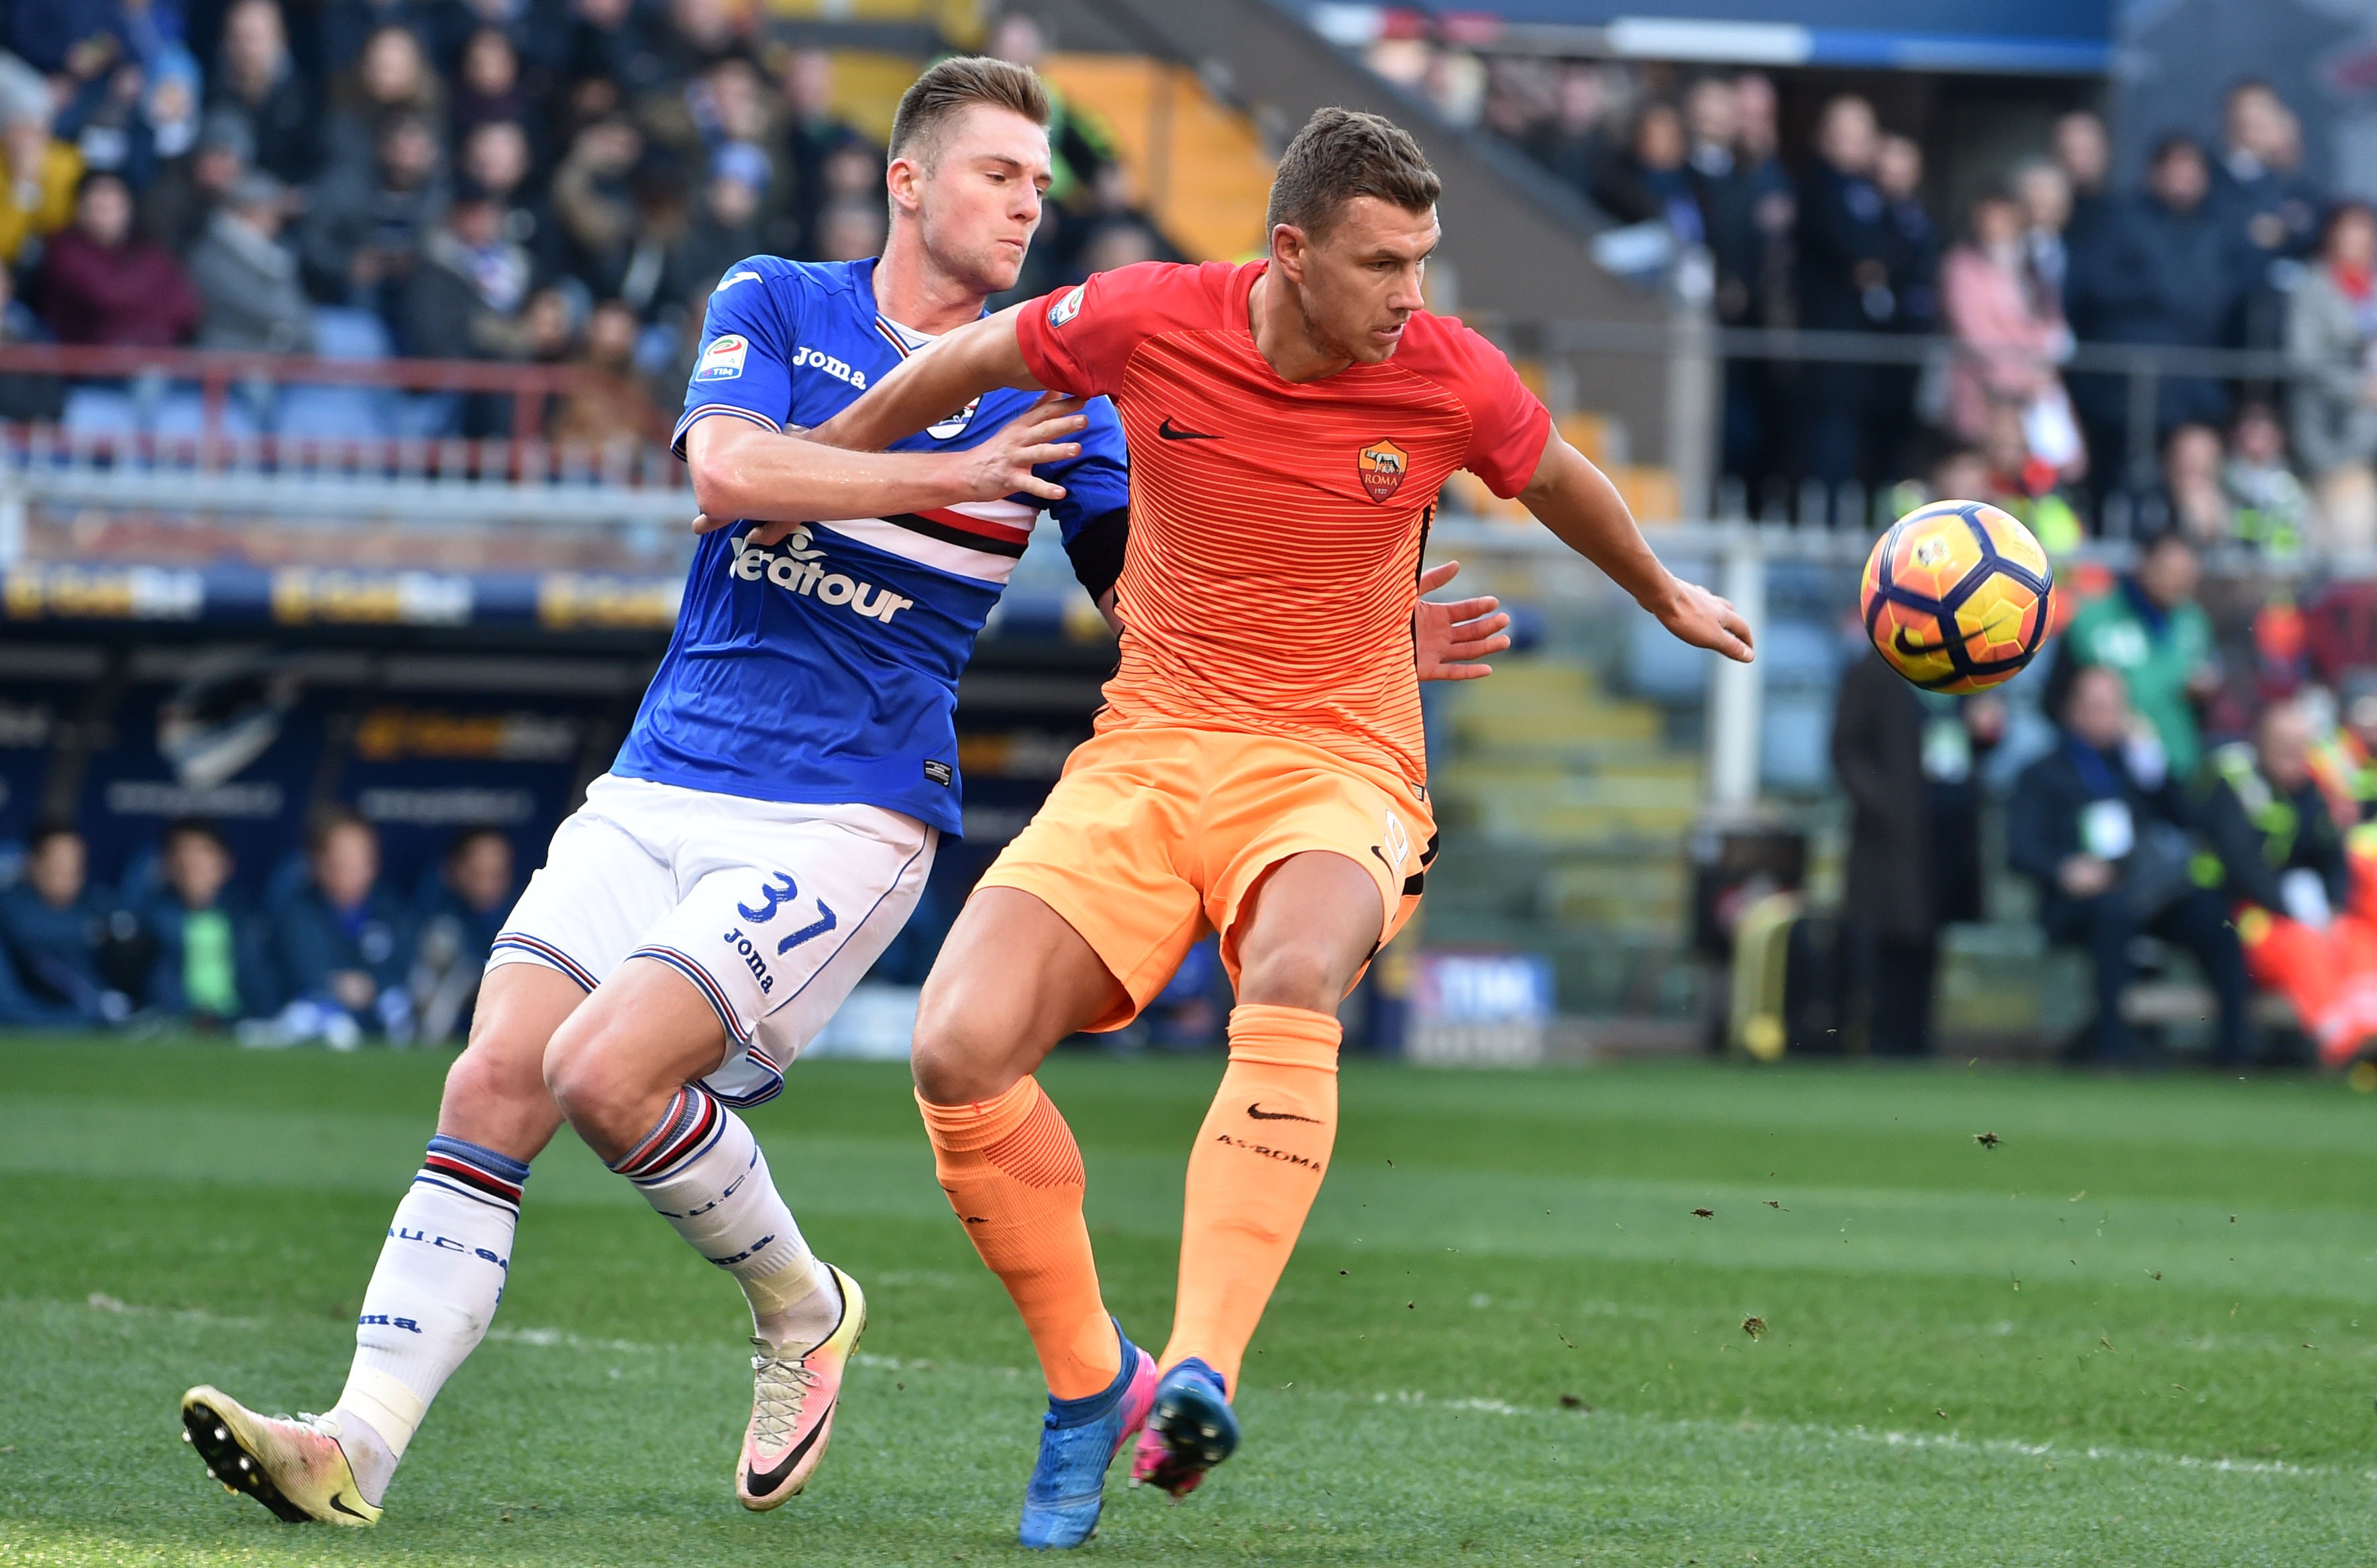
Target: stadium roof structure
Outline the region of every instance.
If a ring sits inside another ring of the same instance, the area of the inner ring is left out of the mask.
[[[1458,0],[1454,3],[1393,6],[1316,0],[1303,7],[1311,25],[1336,42],[1357,47],[1381,36],[1425,34],[1485,47],[1554,54],[1779,66],[1817,66],[2004,74],[2099,76],[2109,73],[2114,56],[2115,0],[1798,0],[1782,6],[1766,0]]]

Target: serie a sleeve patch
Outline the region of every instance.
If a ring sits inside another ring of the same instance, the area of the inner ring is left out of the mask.
[[[748,341],[740,333],[724,333],[713,340],[704,351],[693,378],[697,381],[717,381],[739,378],[744,374],[748,350]]]

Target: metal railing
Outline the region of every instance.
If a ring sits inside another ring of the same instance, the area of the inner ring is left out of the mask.
[[[2297,364],[2280,350],[2079,341],[2061,355],[2042,355],[1934,334],[1722,327],[1715,323],[1695,289],[1679,288],[1665,321],[1535,320],[1471,312],[1471,320],[1515,355],[1546,365],[1556,413],[1584,409],[1595,377],[1580,361],[1614,357],[1661,361],[1668,385],[1661,461],[1676,474],[1684,517],[1745,518],[1801,523],[1865,521],[1873,498],[1854,485],[1806,481],[1784,493],[1751,497],[1722,473],[1724,370],[1730,364],[1757,363],[1781,367],[1832,364],[1929,371],[1976,365],[2045,369],[2062,377],[2110,377],[2123,380],[2120,454],[2093,452],[2091,483],[2101,532],[2125,533],[2139,494],[2157,485],[2163,384],[2171,380],[2214,380],[2269,397],[2297,382],[2321,377],[2321,368]],[[2128,461],[2119,473],[2106,471],[2116,456]]]
[[[310,470],[331,465],[409,474],[504,475],[524,483],[569,472],[601,472],[606,483],[633,485],[680,483],[682,473],[654,443],[630,437],[579,451],[549,447],[543,439],[554,401],[578,392],[615,392],[619,378],[593,366],[429,359],[335,359],[254,353],[118,346],[18,343],[0,345],[0,377],[54,377],[72,386],[120,387],[152,400],[173,389],[197,389],[200,414],[197,431],[160,436],[139,428],[59,428],[42,424],[9,428],[6,446],[18,461],[58,456],[90,464],[125,459],[205,471],[230,468],[269,472],[287,461]],[[286,437],[233,432],[228,416],[234,396],[328,387],[499,398],[508,401],[508,436],[467,440],[374,435]]]

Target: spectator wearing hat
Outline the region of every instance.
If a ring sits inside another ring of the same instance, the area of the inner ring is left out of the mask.
[[[189,259],[190,277],[204,306],[197,343],[201,348],[305,354],[313,353],[316,342],[314,307],[303,290],[296,257],[279,241],[290,199],[287,188],[269,174],[255,170],[233,186]]]
[[[283,16],[278,0],[235,0],[224,16],[219,66],[213,76],[209,109],[236,115],[247,129],[246,162],[294,186],[310,180],[320,164],[317,98],[291,58]]]
[[[197,327],[200,305],[176,258],[134,232],[132,196],[119,174],[94,171],[81,180],[73,225],[53,236],[46,245],[36,289],[39,314],[61,342],[149,347],[186,341]]]
[[[237,181],[254,167],[254,139],[245,117],[234,111],[220,108],[209,111],[199,124],[192,145],[176,155],[160,157],[154,177],[139,195],[137,224],[143,235],[174,255],[185,257],[202,237],[216,207]]]

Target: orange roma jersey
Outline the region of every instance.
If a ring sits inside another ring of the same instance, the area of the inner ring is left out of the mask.
[[[1423,536],[1443,482],[1464,467],[1506,498],[1530,480],[1547,439],[1548,414],[1494,346],[1451,317],[1415,314],[1392,358],[1302,384],[1284,381],[1255,348],[1248,295],[1267,263],[1135,264],[1027,306],[1018,321],[1023,357],[1036,379],[1055,390],[1110,397],[1121,415],[1130,451],[1130,529],[1117,604],[1126,629],[1097,729],[1176,725],[1284,736],[1424,784],[1425,754],[1410,626]]]

